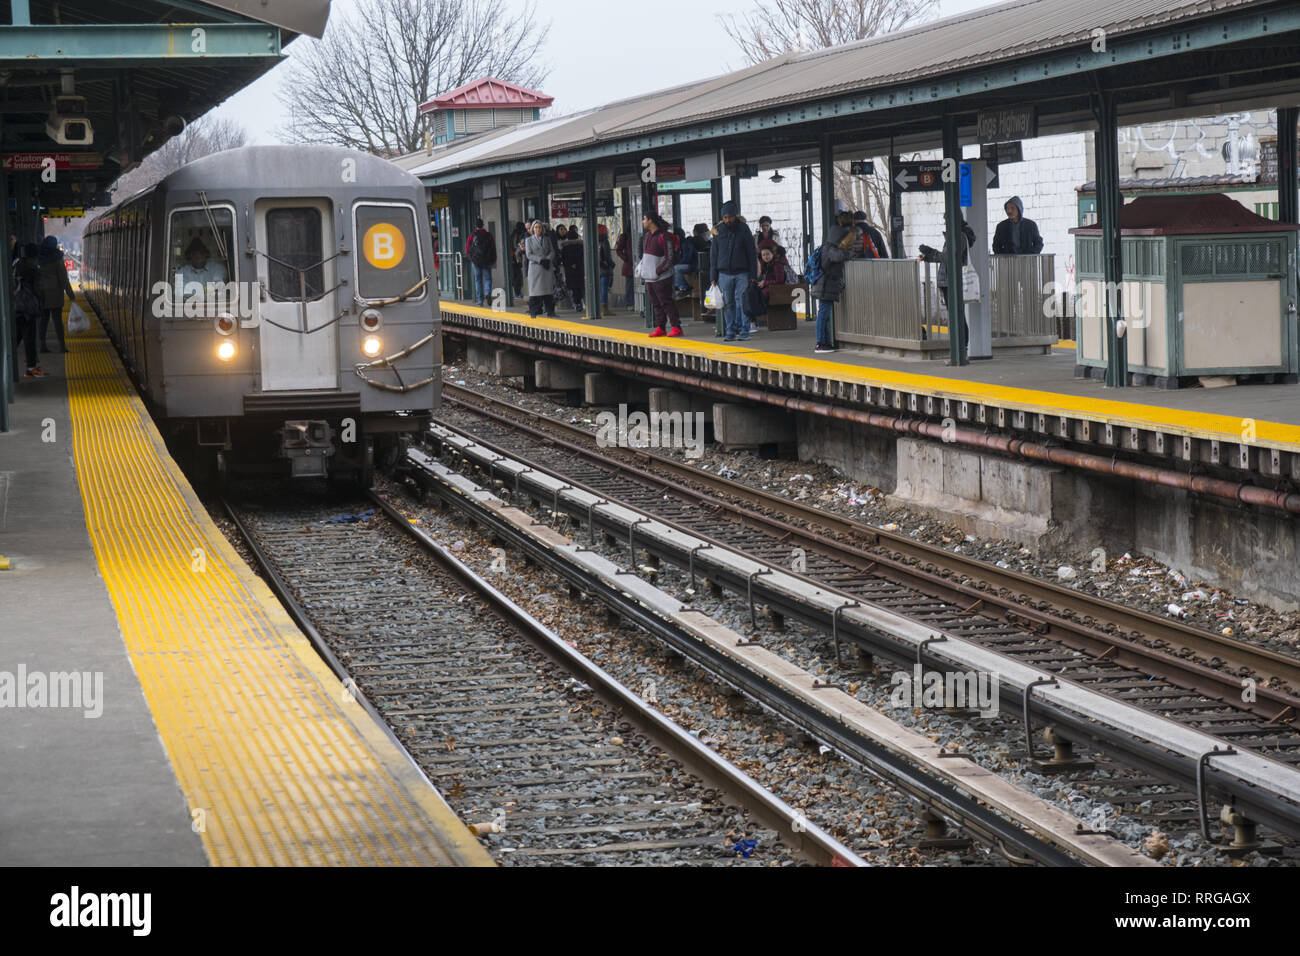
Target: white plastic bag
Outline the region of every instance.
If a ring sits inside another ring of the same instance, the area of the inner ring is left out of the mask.
[[[90,325],[88,318],[78,304],[74,302],[70,308],[67,323],[67,330],[70,335],[78,335],[89,331]]]
[[[713,283],[707,291],[704,302],[706,308],[716,311],[721,310],[725,307],[725,298],[718,284]]]
[[[962,297],[965,302],[979,301],[981,295],[979,278],[975,269],[970,264],[962,267]]]

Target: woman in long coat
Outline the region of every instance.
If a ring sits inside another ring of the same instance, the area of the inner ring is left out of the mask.
[[[527,279],[530,317],[535,317],[544,309],[546,316],[555,317],[555,275],[554,270],[557,265],[558,251],[551,236],[547,235],[543,223],[539,220],[533,224],[533,233],[525,242],[525,256],[529,264]]]

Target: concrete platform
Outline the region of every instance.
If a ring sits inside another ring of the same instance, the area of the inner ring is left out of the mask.
[[[771,429],[779,443],[792,421],[800,460],[819,461],[884,491],[898,504],[954,523],[970,533],[1013,540],[1037,550],[1145,552],[1203,579],[1286,610],[1300,607],[1300,490],[1300,385],[1255,385],[1174,391],[1145,388],[1109,389],[1094,379],[1074,378],[1074,350],[997,358],[955,368],[936,362],[904,362],[848,349],[817,357],[810,323],[784,332],[760,331],[745,342],[724,343],[715,336],[713,323],[686,321],[682,338],[649,338],[641,315],[622,312],[594,323],[580,317],[548,319],[454,303],[441,304],[444,336],[462,337],[472,356],[508,351],[609,380],[602,404],[633,392],[619,381],[680,393],[658,400],[668,405],[714,401],[714,433],[723,446],[751,447]],[[723,402],[743,415],[717,417]],[[495,363],[480,358],[475,366],[491,371]]]
[[[18,707],[4,699],[0,709],[0,865],[109,866],[204,865],[207,859],[131,663],[87,531],[72,454],[72,427],[62,354],[40,356],[50,378],[17,382],[17,401],[11,406],[12,432],[0,436],[0,554],[10,560],[10,570],[0,571],[0,681],[7,675],[70,672],[91,673],[101,692],[95,707]]]
[[[802,320],[796,330],[756,333],[746,342],[725,343],[715,335],[714,323],[683,320],[684,337],[648,339],[642,315],[621,310],[594,323],[576,315],[530,320],[525,309],[497,311],[445,300],[441,305],[445,319],[454,329],[458,316],[489,316],[622,342],[643,340],[658,350],[701,352],[720,360],[746,362],[822,376],[840,381],[868,383],[967,402],[996,402],[1010,408],[1047,412],[1075,411],[1102,423],[1163,429],[1171,433],[1236,441],[1243,437],[1243,422],[1254,422],[1255,443],[1300,452],[1300,385],[1258,385],[1170,390],[1149,387],[1109,388],[1098,380],[1074,377],[1075,355],[1072,347],[1054,348],[1051,355],[1012,355],[950,368],[945,362],[899,360],[848,348],[824,356],[814,355],[813,322]]]
[[[169,454],[97,322],[90,333],[70,339],[70,356],[48,356],[49,379],[20,382],[12,433],[0,435],[0,552],[10,563],[0,581],[0,863],[39,865],[492,865],[492,860],[412,761],[340,684],[266,587],[225,540]]]

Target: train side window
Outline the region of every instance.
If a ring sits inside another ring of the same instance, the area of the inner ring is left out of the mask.
[[[324,294],[324,268],[322,260],[322,218],[319,210],[310,206],[271,209],[266,213],[267,259],[270,297],[277,301],[315,301]]]
[[[358,253],[355,257],[357,272],[357,293],[362,299],[373,300],[392,298],[408,292],[423,279],[422,253],[415,227],[415,211],[410,205],[401,204],[358,203],[354,207],[354,232]],[[425,293],[422,289],[413,299],[422,298]]]

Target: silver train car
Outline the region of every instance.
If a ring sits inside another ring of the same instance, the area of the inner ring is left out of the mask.
[[[423,186],[415,177],[380,158],[340,148],[315,146],[250,146],[210,155],[189,164],[96,218],[85,229],[82,290],[111,338],[176,456],[206,473],[310,476],[369,483],[375,466],[398,454],[402,434],[420,430],[440,400],[442,353],[433,251]]]

